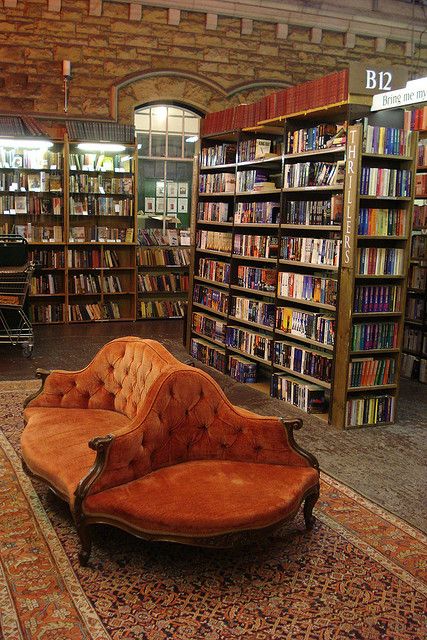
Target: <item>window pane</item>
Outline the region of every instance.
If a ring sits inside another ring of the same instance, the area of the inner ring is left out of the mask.
[[[145,113],[136,113],[135,116],[135,126],[137,130],[149,131],[150,122],[150,119],[149,115],[146,111]]]
[[[183,119],[181,115],[180,117],[174,116],[169,116],[168,119],[168,132],[178,133],[182,133],[183,129]]]
[[[187,158],[191,158],[194,156],[195,152],[195,147],[196,143],[194,142],[187,142],[185,139],[184,146],[184,157]]]
[[[166,135],[158,133],[153,133],[151,137],[151,156],[158,157],[164,157],[166,154]]]
[[[153,131],[159,131],[164,132],[166,128],[167,107],[163,106],[153,107],[151,113],[151,127]]]
[[[182,116],[183,110],[182,108],[178,107],[169,106],[168,109],[168,115],[171,116]]]
[[[148,156],[149,154],[149,134],[147,133],[142,133],[138,132],[137,134],[138,154],[140,156]]]
[[[182,157],[182,135],[174,135],[170,134],[168,137],[168,157]]]
[[[198,135],[199,131],[199,118],[189,117],[185,117],[184,131],[187,133]]]

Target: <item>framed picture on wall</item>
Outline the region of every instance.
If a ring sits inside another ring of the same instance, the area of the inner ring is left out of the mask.
[[[147,213],[151,213],[155,211],[155,198],[153,197],[145,197],[145,212]]]
[[[167,194],[168,198],[176,198],[178,193],[178,186],[176,182],[168,182],[167,187]]]
[[[170,213],[176,213],[177,211],[177,199],[175,198],[168,198],[167,203],[167,212]]]
[[[165,201],[164,197],[157,197],[156,200],[156,213],[164,213],[165,209]]]
[[[179,197],[181,198],[178,198],[178,213],[188,213],[188,199],[183,197]]]
[[[188,183],[186,182],[179,182],[178,185],[178,197],[183,198],[187,198],[188,196]]]
[[[164,181],[157,181],[156,184],[156,195],[159,199],[159,197],[164,197],[165,193],[164,185]]]

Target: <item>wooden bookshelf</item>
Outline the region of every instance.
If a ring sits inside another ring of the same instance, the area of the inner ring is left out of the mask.
[[[218,313],[190,298],[188,317],[188,347],[191,355],[230,374],[230,357],[237,353],[250,367],[257,365],[258,376],[276,397],[289,398],[299,388],[300,399],[293,402],[301,408],[310,407],[337,429],[392,423],[396,412],[404,314],[404,304],[409,256],[414,180],[410,190],[386,191],[384,180],[391,180],[388,170],[399,171],[403,181],[414,175],[415,135],[406,141],[405,151],[379,153],[369,149],[368,122],[348,126],[346,140],[331,148],[323,146],[320,136],[339,134],[341,124],[360,117],[361,110],[344,101],[325,108],[309,110],[273,120],[278,126],[270,136],[271,141],[282,146],[281,161],[265,162],[254,158],[241,160],[241,145],[257,147],[270,138],[263,127],[234,132],[232,137],[212,134],[202,141],[202,148],[234,142],[237,156],[227,166],[235,169],[235,192],[224,200],[221,220],[211,220],[212,233],[232,233],[232,248],[216,252],[196,247],[193,262],[194,282],[215,287],[228,296],[228,310]],[[219,259],[228,265],[227,278],[219,283],[199,272],[201,257],[210,261],[212,270]],[[276,183],[276,187],[258,191],[242,186],[241,173],[261,170],[260,179]],[[222,337],[211,341],[207,350],[194,343],[203,340],[203,326],[210,333],[213,326]],[[214,207],[219,193],[202,194],[198,207]],[[382,179],[374,196],[362,182],[362,178],[373,180],[378,174]],[[280,213],[275,221],[261,216],[271,202],[269,212],[278,208]],[[276,237],[274,255],[266,254],[266,238]],[[202,329],[194,324],[193,313],[206,315]],[[195,235],[210,222],[200,219],[195,221]],[[377,306],[375,313],[363,297],[368,291]],[[223,171],[223,165],[209,167],[210,172]],[[267,324],[267,316],[275,318],[274,328]],[[249,255],[251,244],[256,247],[257,256]],[[313,135],[319,136],[314,143],[306,141]],[[272,283],[275,290],[261,290]],[[363,374],[360,385],[353,383]],[[369,226],[361,215],[369,218]]]

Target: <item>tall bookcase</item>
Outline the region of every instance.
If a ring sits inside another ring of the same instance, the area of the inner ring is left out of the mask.
[[[199,199],[195,232],[194,276],[189,315],[189,351],[194,357],[244,382],[253,383],[302,409],[323,414],[337,429],[393,421],[397,394],[407,269],[409,257],[414,179],[415,136],[390,129],[360,125],[345,126],[362,114],[365,109],[347,104],[312,110],[287,117],[281,127],[259,126],[250,131],[235,131],[202,139]]]
[[[427,383],[427,128],[418,129],[419,139],[417,158],[417,176],[415,188],[414,214],[412,231],[410,265],[409,271],[403,345],[402,370],[402,376],[416,379],[423,383]],[[427,114],[424,114],[424,122],[427,122]],[[426,112],[427,108],[423,110],[416,110]]]

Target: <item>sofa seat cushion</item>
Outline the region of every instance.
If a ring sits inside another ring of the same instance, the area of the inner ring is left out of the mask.
[[[96,437],[115,433],[129,425],[131,421],[125,415],[111,411],[95,409],[85,409],[29,407],[24,411],[24,417],[27,422],[21,437],[21,444],[23,457],[30,470],[35,474],[41,477],[66,497],[71,500],[78,482],[84,477],[95,461],[95,453],[88,445],[89,441]]]
[[[319,479],[318,472],[312,468],[288,467],[277,465],[214,460],[187,462],[159,469],[137,480],[89,496],[84,500],[83,510],[87,516],[126,525],[145,533],[184,536],[207,536],[266,527],[277,523],[293,515],[300,505],[303,495],[311,488],[316,486]]]

